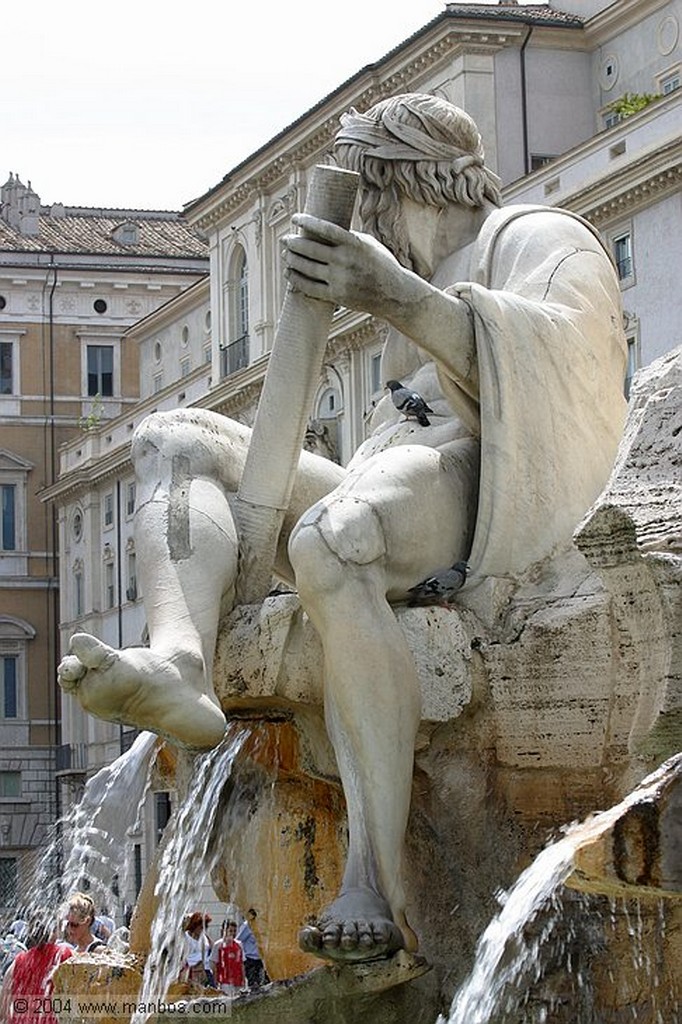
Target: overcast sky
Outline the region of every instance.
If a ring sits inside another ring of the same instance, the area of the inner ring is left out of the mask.
[[[26,6],[10,4],[4,22],[0,75],[0,184],[14,171],[25,184],[29,179],[44,203],[148,209],[178,209],[216,184],[226,173],[362,67],[377,60],[445,9],[445,0],[201,0],[176,5],[160,0],[120,0],[107,6],[88,0],[36,0]]]

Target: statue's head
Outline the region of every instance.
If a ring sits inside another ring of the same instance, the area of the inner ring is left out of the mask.
[[[442,208],[452,203],[479,208],[487,201],[500,206],[500,180],[485,165],[481,136],[473,119],[462,110],[442,98],[428,94],[410,93],[391,97],[376,104],[363,114],[352,109],[341,117],[341,127],[335,138],[335,156],[340,166],[361,173],[360,214],[364,228],[384,243],[404,265],[410,266],[407,244],[401,236],[399,201],[403,196],[426,205]]]

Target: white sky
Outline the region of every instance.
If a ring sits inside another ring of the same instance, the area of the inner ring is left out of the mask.
[[[37,191],[43,203],[152,209],[178,209],[216,184],[226,173],[362,67],[377,60],[445,9],[444,0],[196,0],[179,4],[158,0],[120,0],[104,5],[88,0],[35,0],[25,8],[13,4],[4,20],[0,80],[0,184],[14,171]]]

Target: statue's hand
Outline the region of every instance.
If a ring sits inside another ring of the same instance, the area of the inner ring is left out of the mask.
[[[303,235],[290,235],[283,238],[286,277],[293,290],[301,292],[312,298],[321,299],[386,318],[386,312],[399,301],[406,276],[414,276],[402,267],[386,247],[369,235],[347,231],[335,225],[306,214],[296,214],[292,221],[303,231]]]

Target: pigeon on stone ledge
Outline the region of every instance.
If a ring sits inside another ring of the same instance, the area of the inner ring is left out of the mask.
[[[469,567],[467,562],[459,561],[450,567],[442,570],[408,590],[409,599],[408,603],[410,607],[432,605],[440,605],[447,608],[454,602],[456,594],[463,586],[467,577]]]
[[[391,391],[391,395],[394,406],[405,415],[407,419],[411,418],[416,419],[421,426],[430,426],[430,422],[426,414],[429,413],[434,414],[432,410],[418,393],[406,387],[400,382],[396,380],[389,380],[384,387]]]

